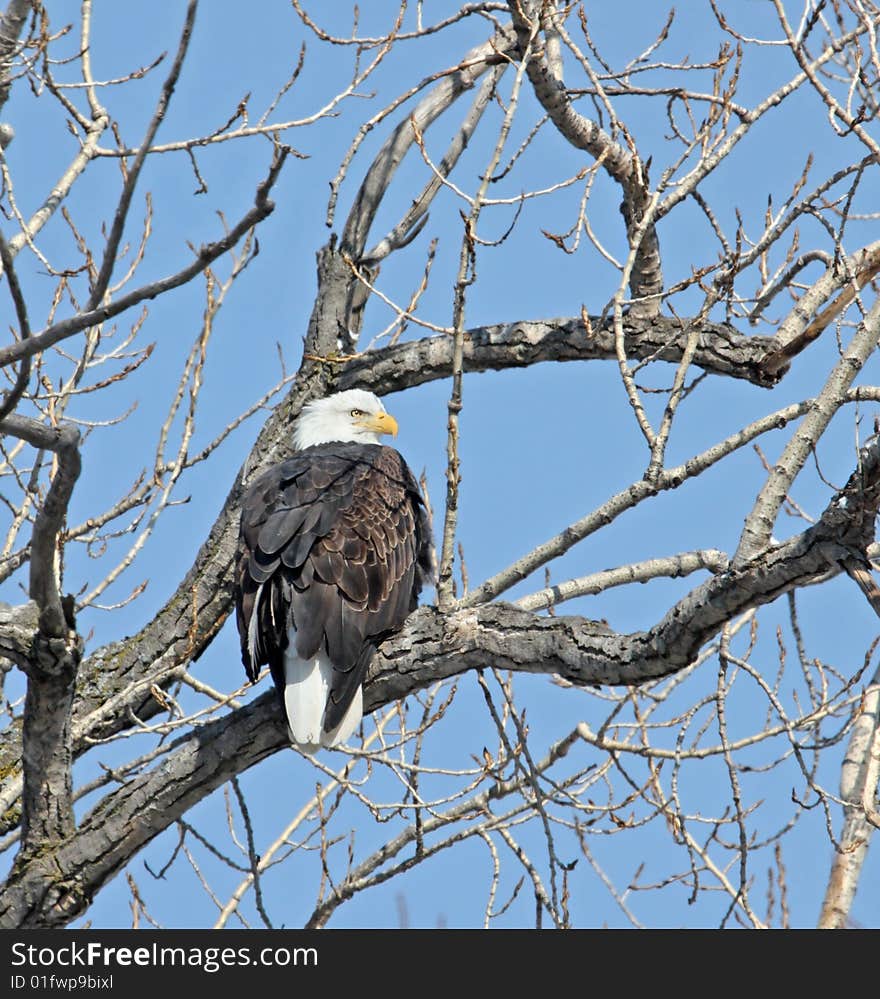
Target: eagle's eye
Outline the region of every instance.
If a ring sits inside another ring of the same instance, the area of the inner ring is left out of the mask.
[[[350,412],[351,417],[356,418],[362,417],[365,413],[361,410],[357,409],[352,409]]]

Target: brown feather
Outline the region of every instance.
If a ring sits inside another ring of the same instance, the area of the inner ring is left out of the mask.
[[[330,732],[342,719],[367,670],[376,646],[389,634],[399,629],[415,605],[431,564],[431,530],[417,482],[399,452],[379,445],[336,443],[306,448],[262,474],[249,488],[243,502],[236,576],[236,616],[247,677],[254,681],[262,664],[268,664],[281,696],[284,688],[283,656],[290,626],[296,629],[297,655],[307,660],[323,649],[335,666],[323,727]],[[256,662],[251,659],[248,635],[256,611]],[[265,584],[258,609],[255,605],[259,584]]]

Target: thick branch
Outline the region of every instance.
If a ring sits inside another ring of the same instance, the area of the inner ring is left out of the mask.
[[[373,266],[386,258],[394,251],[404,247],[416,237],[427,221],[427,213],[432,201],[442,187],[444,178],[448,177],[468,144],[492,97],[498,82],[506,67],[503,63],[484,79],[462,124],[448,145],[447,150],[422,192],[416,197],[400,222],[370,250],[361,257],[361,264]],[[418,127],[410,118],[410,128]]]
[[[224,623],[231,609],[231,568],[237,539],[242,481],[261,468],[290,455],[289,427],[305,400],[335,384],[338,389],[358,385],[385,394],[449,375],[452,363],[450,338],[440,336],[374,351],[343,364],[307,364],[282,403],[277,406],[259,436],[248,463],[238,473],[220,513],[188,572],[161,611],[133,637],[107,645],[91,654],[80,674],[74,720],[74,746],[84,748],[84,735],[105,736],[130,726],[132,711],[145,720],[162,709],[150,692],[151,685],[170,682],[205,650]],[[464,343],[464,371],[501,370],[545,361],[578,360],[613,357],[611,326],[599,328],[597,319],[589,335],[578,318],[529,323],[505,324],[468,331]],[[763,384],[760,362],[774,341],[763,337],[742,337],[729,327],[706,324],[697,357],[704,366]],[[632,336],[632,354],[672,359],[684,349],[685,339],[674,320],[659,320]],[[14,823],[20,741],[17,729],[0,734],[0,773],[5,774],[0,795],[0,830]],[[333,297],[320,293],[313,326],[327,328],[334,310]],[[342,284],[335,292],[337,307],[347,292]],[[328,250],[330,266],[339,258]],[[780,424],[775,417],[767,427]]]
[[[835,855],[818,925],[819,929],[838,929],[847,927],[860,876],[874,829],[868,816],[868,810],[876,799],[880,774],[880,669],[872,679],[869,691],[865,694],[851,733],[841,773],[841,796],[844,802],[844,819],[840,842]]]
[[[791,588],[840,569],[839,563],[865,547],[873,533],[873,520],[880,494],[880,464],[876,442],[863,452],[860,468],[815,526],[744,567],[719,574],[693,590],[648,631],[619,635],[602,623],[576,617],[540,617],[507,604],[494,604],[443,615],[434,607],[422,607],[411,616],[403,632],[382,645],[371,668],[365,692],[365,711],[370,712],[446,678],[492,663],[499,668],[562,676],[579,685],[634,685],[665,676],[689,666],[704,643],[719,632],[725,622],[749,608],[768,603]],[[105,798],[51,857],[40,856],[16,869],[0,899],[0,926],[61,926],[83,912],[97,891],[144,845],[226,780],[286,745],[281,709],[274,691],[268,691],[252,703],[183,737],[153,770],[135,778]]]
[[[274,697],[266,695],[236,712],[234,725],[226,717],[209,724],[177,743],[178,748],[149,773],[128,782],[107,797],[82,822],[78,830],[54,852],[41,855],[16,867],[0,896],[0,927],[13,928],[63,926],[89,907],[94,894],[107,882],[148,842],[221,784],[281,748],[287,740]]]
[[[26,418],[10,415],[1,427],[54,452],[55,465],[49,490],[35,518],[30,548],[30,597],[39,609],[38,627],[32,635],[32,647],[21,664],[28,678],[22,729],[22,768],[23,772],[21,856],[44,853],[47,847],[68,836],[73,829],[71,724],[76,676],[83,645],[76,633],[71,608],[65,607],[59,589],[59,537],[81,466],[78,430],[72,427],[49,428]]]
[[[399,124],[384,143],[365,176],[354,202],[340,241],[341,249],[357,262],[362,257],[374,218],[397,169],[419,134],[423,132],[491,67],[504,61],[504,53],[513,46],[513,33],[509,31],[500,33],[466,54],[456,72],[444,77],[420,102],[412,114]]]
[[[74,756],[71,735],[71,726],[76,676],[82,653],[82,642],[71,628],[70,636],[62,638],[50,638],[40,631],[33,638],[33,647],[25,669],[28,679],[23,720],[22,743],[23,747],[22,766],[23,774],[20,851],[19,859],[45,854],[58,842],[71,834],[75,826],[73,810],[72,767]]]
[[[61,604],[56,558],[58,549],[58,536],[64,522],[72,493],[81,470],[81,459],[79,449],[80,433],[75,427],[46,428],[30,420],[9,416],[1,427],[13,433],[16,426],[21,428],[20,436],[33,440],[42,440],[41,446],[52,449],[56,456],[56,466],[46,498],[35,519],[30,549],[30,597],[40,606],[40,630],[47,638],[64,638],[67,632],[66,616]],[[26,431],[24,424],[30,424]]]
[[[59,534],[66,516],[73,489],[81,471],[81,460],[79,450],[79,430],[66,426],[61,432],[63,440],[57,452],[57,466],[47,497],[35,520],[30,549],[30,596],[41,607],[40,622],[41,631],[52,638],[64,637],[66,631],[65,614],[62,608],[56,561]]]
[[[580,317],[564,317],[475,327],[464,332],[463,361],[465,372],[510,369],[545,362],[600,360],[616,360],[613,322],[592,316],[587,329]],[[339,388],[362,385],[383,394],[450,376],[452,369],[452,338],[441,335],[403,343],[357,357],[340,365]],[[706,371],[748,381],[762,387],[773,387],[787,372],[787,368],[769,374],[763,370],[763,359],[776,348],[772,337],[742,335],[731,325],[702,322],[693,363]],[[625,338],[627,356],[636,359],[655,359],[677,364],[687,347],[688,328],[696,319],[659,317],[649,324],[628,326]]]
[[[795,479],[822,436],[853,381],[875,349],[880,335],[880,298],[864,318],[799,426],[771,471],[745,523],[739,546],[734,559],[738,563],[752,558],[768,544],[780,509]]]
[[[39,609],[32,600],[27,603],[14,607],[6,603],[0,603],[0,657],[10,660],[20,666],[25,665],[32,650],[33,637],[38,628]]]

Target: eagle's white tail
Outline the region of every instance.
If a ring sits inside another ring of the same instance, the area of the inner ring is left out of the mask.
[[[320,654],[309,660],[301,660],[294,652],[294,634],[291,634],[288,649],[285,655],[285,685],[284,702],[292,741],[305,751],[311,753],[322,747],[328,748],[347,742],[361,722],[363,709],[362,692],[359,687],[341,723],[331,732],[322,732],[323,718],[331,684],[333,667],[326,655]]]

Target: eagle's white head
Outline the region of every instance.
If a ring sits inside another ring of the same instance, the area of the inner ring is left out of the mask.
[[[303,408],[296,422],[294,433],[294,446],[298,449],[333,442],[353,442],[378,444],[383,433],[396,436],[398,429],[397,421],[386,412],[379,398],[372,393],[361,389],[351,389],[309,402]]]

